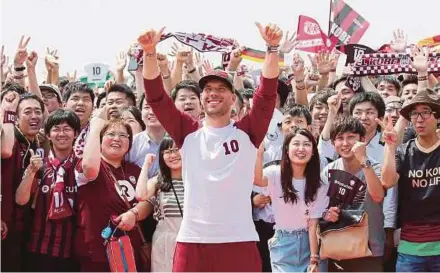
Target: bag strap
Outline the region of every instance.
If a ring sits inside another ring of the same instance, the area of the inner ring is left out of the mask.
[[[112,172],[111,169],[106,166],[111,177],[111,178],[121,193],[123,200],[129,211],[132,207],[129,202],[124,192],[119,184],[118,180],[116,178]],[[138,232],[140,236],[143,245],[147,243],[145,238],[141,230],[141,228],[137,221],[135,225]],[[121,167],[122,168],[123,168],[122,164]]]
[[[183,212],[178,198],[176,193],[172,180],[171,182],[171,187],[174,193],[174,195],[176,199],[179,209],[182,219],[183,217]]]

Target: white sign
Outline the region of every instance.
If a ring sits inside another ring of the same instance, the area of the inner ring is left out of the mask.
[[[101,63],[93,63],[86,65],[84,68],[86,72],[87,76],[87,82],[90,83],[105,82],[109,71],[109,66]]]

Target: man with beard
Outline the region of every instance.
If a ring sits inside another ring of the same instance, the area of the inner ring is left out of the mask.
[[[7,91],[8,93],[3,97],[2,104],[2,108],[4,112],[2,143],[2,163],[1,167],[2,181],[2,220],[6,223],[8,230],[8,234],[2,244],[1,259],[3,271],[22,271],[25,264],[25,247],[29,237],[31,224],[30,205],[22,206],[17,205],[15,201],[15,193],[22,179],[23,174],[29,164],[31,156],[31,150],[36,154],[44,155],[44,151],[40,148],[40,142],[37,135],[43,124],[44,103],[37,95],[25,94],[19,97],[16,92]],[[17,124],[14,128],[15,119],[18,118]]]
[[[254,95],[254,106],[250,113],[237,122],[230,122],[231,111],[236,99],[232,82],[227,72],[220,70],[212,71],[199,80],[199,85],[202,90],[201,100],[205,114],[203,125],[188,115],[179,111],[164,89],[156,57],[156,45],[160,40],[164,27],[160,31],[150,30],[139,36],[138,41],[144,52],[144,64],[143,71],[145,92],[149,103],[157,117],[182,151],[183,177],[185,184],[184,209],[183,221],[177,239],[173,268],[174,272],[187,271],[261,271],[261,262],[255,241],[259,240],[253,223],[249,196],[253,185],[254,165],[248,163],[255,161],[257,150],[265,135],[275,106],[279,69],[278,48],[283,32],[274,24],[263,27],[257,23],[260,33],[268,48],[263,68],[260,85]]]
[[[76,140],[74,146],[74,152],[77,157],[82,158],[83,151],[88,134],[90,129],[89,122],[93,110],[94,94],[93,90],[85,83],[79,82],[70,82],[65,86],[63,95],[64,103],[64,108],[72,111],[79,117],[81,125],[81,131]]]

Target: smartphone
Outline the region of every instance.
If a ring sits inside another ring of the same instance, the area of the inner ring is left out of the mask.
[[[139,66],[138,67],[138,63],[136,59],[132,56],[130,56],[129,59],[128,67],[128,71],[137,71]]]

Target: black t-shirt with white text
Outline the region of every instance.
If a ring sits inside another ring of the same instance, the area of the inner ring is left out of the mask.
[[[431,148],[425,149],[418,144],[416,139],[412,139],[397,148],[396,157],[396,169],[399,175],[398,187],[400,218],[402,224],[424,224],[435,223],[440,224],[440,140]]]

